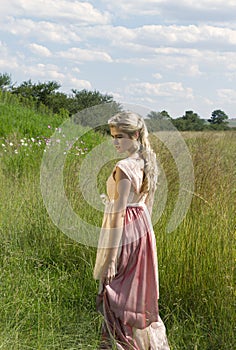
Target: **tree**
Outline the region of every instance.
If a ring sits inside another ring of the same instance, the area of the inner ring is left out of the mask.
[[[61,86],[60,84],[54,81],[49,81],[44,83],[38,82],[39,83],[34,83],[30,80],[24,82],[20,85],[16,87],[12,88],[12,93],[21,96],[25,99],[35,103],[38,108],[42,104],[48,107],[53,113],[67,115],[71,116],[82,110],[105,103],[113,102],[113,97],[109,95],[105,94],[104,95],[97,91],[89,91],[85,89],[79,91],[75,89],[71,90],[73,94],[68,96],[67,94],[57,91]]]
[[[6,90],[11,87],[12,84],[11,77],[9,74],[5,73],[1,74],[0,72],[0,90]]]
[[[62,111],[67,111],[67,115],[71,115],[70,111],[71,111],[73,104],[73,99],[69,97],[64,93],[60,92],[57,91],[48,95],[46,99],[46,104],[50,109],[53,113],[60,114],[61,114]]]
[[[150,133],[151,132],[156,132],[162,130],[169,130],[171,125],[169,121],[173,120],[172,119],[169,115],[168,112],[163,110],[163,111],[160,112],[152,111],[147,115],[147,119],[145,119],[145,122]]]
[[[191,111],[186,111],[184,116],[174,119],[172,121],[174,125],[178,130],[185,131],[191,131],[189,130],[199,131],[203,130],[205,127],[205,120],[200,118],[198,114],[190,110]]]
[[[75,89],[72,89],[72,93],[74,94],[73,99],[73,105],[72,103],[70,114],[74,114],[81,110],[105,103],[113,102],[113,98],[111,95],[103,94],[105,95],[102,94],[98,91],[89,91],[85,89],[79,91]]]
[[[39,104],[41,103],[47,106],[48,106],[49,102],[49,96],[53,95],[61,86],[57,82],[53,81],[49,81],[45,83],[38,82],[36,85],[36,83],[32,83],[31,79],[27,81],[25,81],[20,85],[19,86],[12,89],[12,93],[18,95],[20,95],[26,98],[31,99],[32,99]]]
[[[225,113],[225,112],[219,109],[218,110],[214,110],[210,119],[208,119],[208,121],[214,129],[228,129],[228,120],[227,122],[228,117]]]

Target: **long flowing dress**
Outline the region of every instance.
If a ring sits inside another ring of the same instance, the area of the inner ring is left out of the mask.
[[[108,244],[112,230],[111,225],[111,216],[115,193],[115,182],[114,178],[117,166],[124,172],[131,183],[131,188],[128,199],[125,216],[122,225],[122,232],[120,245],[116,263],[116,274],[109,285],[104,284],[100,282],[100,289],[97,299],[97,307],[104,317],[104,321],[102,329],[102,340],[100,349],[139,350],[169,350],[165,327],[159,315],[158,308],[159,289],[158,284],[158,271],[155,236],[153,230],[149,213],[145,204],[146,195],[140,193],[143,177],[142,160],[139,158],[126,158],[117,163],[111,175],[107,181],[107,198],[102,226],[97,253],[96,262],[94,270],[94,279],[101,279],[102,274],[105,263]]]

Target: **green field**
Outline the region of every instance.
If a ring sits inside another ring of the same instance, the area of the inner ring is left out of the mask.
[[[92,279],[93,266],[96,252],[94,248],[79,244],[65,235],[54,225],[45,208],[40,189],[40,167],[45,147],[50,136],[63,121],[62,117],[35,111],[0,96],[0,181],[1,185],[0,208],[0,244],[1,282],[0,303],[1,314],[0,323],[0,350],[24,350],[28,349],[53,350],[97,349],[99,341],[101,318],[95,311],[95,299],[98,283]],[[168,195],[166,207],[161,217],[154,227],[157,240],[160,282],[160,314],[166,324],[169,342],[172,350],[232,350],[236,348],[235,335],[235,293],[233,279],[235,260],[236,131],[221,132],[188,132],[182,133],[193,159],[195,178],[195,189],[192,202],[188,212],[181,224],[171,233],[166,233],[166,226],[174,205],[178,191],[179,180],[175,163],[168,150],[156,137],[152,137],[153,146],[166,175],[168,186]],[[89,132],[68,152],[64,172],[64,181],[66,192],[74,211],[91,223],[98,225],[102,219],[102,213],[93,209],[84,201],[78,185],[78,177],[81,162],[92,149],[107,138],[95,132]],[[112,167],[110,163],[100,172],[98,188],[103,192],[106,177]]]

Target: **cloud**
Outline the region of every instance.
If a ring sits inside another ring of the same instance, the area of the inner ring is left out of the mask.
[[[10,57],[7,59],[0,58],[0,70],[5,72],[8,71],[12,71],[14,69],[19,69],[19,65],[17,61],[14,57]]]
[[[122,0],[115,2],[113,2],[106,0],[102,2],[106,3],[106,5],[109,11],[122,17],[129,17],[132,15],[140,15],[138,14],[147,15],[156,15],[160,14],[160,9],[157,5],[162,3],[164,1],[162,0],[158,0],[128,1]]]
[[[46,57],[50,57],[52,54],[48,48],[44,46],[34,43],[30,44],[28,46],[32,53],[33,53],[37,55]]]
[[[107,25],[93,27],[81,28],[80,27],[79,34],[82,40],[98,40],[102,38],[103,42],[108,44],[116,49],[126,50],[130,53],[139,53],[143,55],[157,51],[165,53],[166,50],[173,50],[173,53],[176,53],[175,49],[189,49],[194,50],[203,49],[207,50],[214,49],[221,50],[230,49],[235,50],[236,42],[236,29],[227,28],[210,25],[176,25],[150,24],[132,28],[127,28],[123,26],[115,26]]]
[[[78,74],[79,76],[79,69],[72,69],[75,74],[68,73],[67,71],[56,65],[52,64],[37,63],[36,65],[22,65],[21,68],[23,74],[34,81],[57,81],[63,88],[63,92],[70,93],[72,88],[79,89],[92,89],[91,83],[87,80],[83,79],[79,79]]]
[[[55,80],[59,82],[61,84],[65,77],[65,75],[58,66],[53,64],[38,63],[34,65],[22,65],[22,71],[25,75],[25,76],[29,77],[33,80],[37,79],[44,80]]]
[[[225,47],[225,45],[232,46],[236,46],[236,30],[227,28],[223,28],[214,26],[206,25],[191,25],[183,26],[171,25],[167,26],[161,25],[147,25],[134,29],[135,35],[136,33],[135,41],[138,40],[139,44],[144,43],[153,47],[166,47],[170,46],[175,47],[198,47],[209,48],[213,46],[213,45],[219,47],[219,45]]]
[[[224,21],[227,16],[235,19],[235,14],[236,4],[234,0],[197,0],[199,1],[191,0],[143,0],[133,1],[121,0],[116,2],[112,2],[108,0],[102,0],[103,3],[107,9],[111,12],[113,16],[128,19],[132,18],[135,16],[146,16],[154,18],[158,21],[167,22],[171,20],[176,23],[180,20],[184,20],[190,22],[194,20],[203,21],[215,21],[219,20]]]
[[[89,90],[93,87],[92,86],[90,82],[86,80],[82,80],[75,77],[69,75],[67,78],[67,84],[66,82],[67,86],[69,82],[70,86],[70,90],[71,88],[76,89],[85,89]]]
[[[158,80],[161,79],[162,79],[162,75],[159,73],[155,73],[154,72],[153,77]]]
[[[222,102],[223,103],[236,105],[236,90],[230,89],[218,89],[217,92],[218,96]]]
[[[175,97],[180,96],[188,98],[192,98],[193,97],[191,88],[185,88],[181,82],[173,82],[157,83],[143,82],[141,83],[136,83],[128,85],[125,90],[130,94],[133,95],[138,95],[157,96],[161,97],[159,96],[169,97],[173,96]]]
[[[5,23],[2,23],[1,27],[1,31],[9,32],[16,37],[26,37],[35,38],[39,41],[44,43],[45,42],[58,42],[62,44],[66,44],[72,42],[80,42],[81,39],[77,32],[76,28],[71,24],[66,26],[62,24],[49,22],[45,21],[35,21],[31,19],[17,19],[13,17],[8,17]]]
[[[73,60],[80,62],[87,61],[85,62],[92,61],[97,61],[112,62],[112,59],[110,55],[103,51],[99,51],[86,49],[76,48],[70,48],[69,50],[65,51],[59,51],[58,55],[63,58]]]
[[[109,14],[106,12],[103,13],[97,9],[93,7],[92,3],[87,2],[83,2],[70,0],[46,0],[48,1],[42,0],[33,1],[29,0],[8,0],[3,7],[1,5],[1,17],[4,18],[5,14],[11,13],[12,16],[17,16],[25,18],[33,17],[39,19],[61,20],[72,21],[81,25],[84,24],[92,24],[107,23],[110,21]]]
[[[6,44],[0,41],[0,50],[1,54],[0,59],[0,70],[6,72],[7,70],[18,69],[19,67],[19,66],[16,55],[11,55],[9,50]]]

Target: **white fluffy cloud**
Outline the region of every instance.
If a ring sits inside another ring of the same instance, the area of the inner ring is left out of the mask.
[[[218,88],[217,93],[221,101],[227,104],[227,103],[234,104],[232,105],[236,106],[236,90],[230,89],[219,89]]]
[[[201,19],[200,15],[207,13],[216,15],[218,14],[222,14],[222,10],[229,14],[236,9],[236,4],[234,0],[197,0],[199,1],[191,0],[122,0],[116,2],[112,2],[108,0],[103,0],[102,2],[109,11],[113,13],[114,16],[120,16],[124,18],[128,18],[136,15],[141,16],[158,16],[160,17],[164,15],[169,18],[175,18],[175,20],[179,17],[182,18],[197,17]],[[179,10],[178,16],[176,14]]]
[[[72,42],[80,42],[81,40],[80,36],[77,34],[76,30],[72,24],[67,25],[67,26],[63,24],[44,21],[35,21],[31,19],[20,19],[12,17],[8,17],[6,22],[1,24],[1,30],[9,33],[17,37],[35,38],[41,42],[57,42],[62,44],[66,44]]]
[[[21,68],[26,77],[31,78],[33,79],[31,80],[56,80],[60,83],[64,80],[65,76],[65,74],[61,72],[58,66],[54,64],[37,63],[37,64],[26,65],[24,64],[21,65]],[[27,79],[28,78],[24,79],[27,80]]]
[[[128,92],[132,95],[145,95],[145,94],[149,96],[166,96],[164,97],[173,96],[184,96],[187,98],[191,98],[193,97],[191,88],[185,88],[181,82],[176,82],[156,83],[143,82],[141,83],[137,83],[131,84],[126,88],[126,92]]]
[[[110,55],[104,51],[100,51],[77,48],[78,47],[74,48],[70,48],[69,50],[59,52],[59,56],[68,59],[80,62],[87,61],[85,62],[92,61],[97,61],[112,62],[112,59]]]
[[[34,43],[30,44],[29,43],[29,48],[32,52],[33,53],[40,56],[49,57],[52,55],[50,51],[47,47]]]
[[[236,29],[227,28],[210,25],[184,25],[180,26],[176,25],[154,25],[146,25],[135,28],[127,28],[123,26],[101,26],[81,28],[78,33],[83,40],[95,40],[102,37],[104,41],[113,47],[118,48],[122,50],[126,49],[130,52],[141,52],[143,55],[154,50],[164,51],[165,50],[173,50],[174,54],[179,52],[174,49],[198,49],[222,48],[222,50],[225,48],[234,50],[236,47]]]
[[[79,90],[80,89],[88,89],[88,90],[92,88],[92,86],[90,82],[86,80],[82,80],[77,78],[70,75],[67,78],[66,76],[67,81],[67,85],[68,84],[74,88]]]
[[[26,18],[32,17],[40,19],[61,20],[67,20],[75,22],[80,24],[91,24],[108,23],[110,19],[109,18],[109,14],[106,12],[103,13],[94,7],[91,3],[87,2],[78,1],[70,0],[39,0],[35,1],[29,0],[9,0],[1,5],[1,14],[0,16],[4,18],[6,14],[13,16],[18,16]]]

